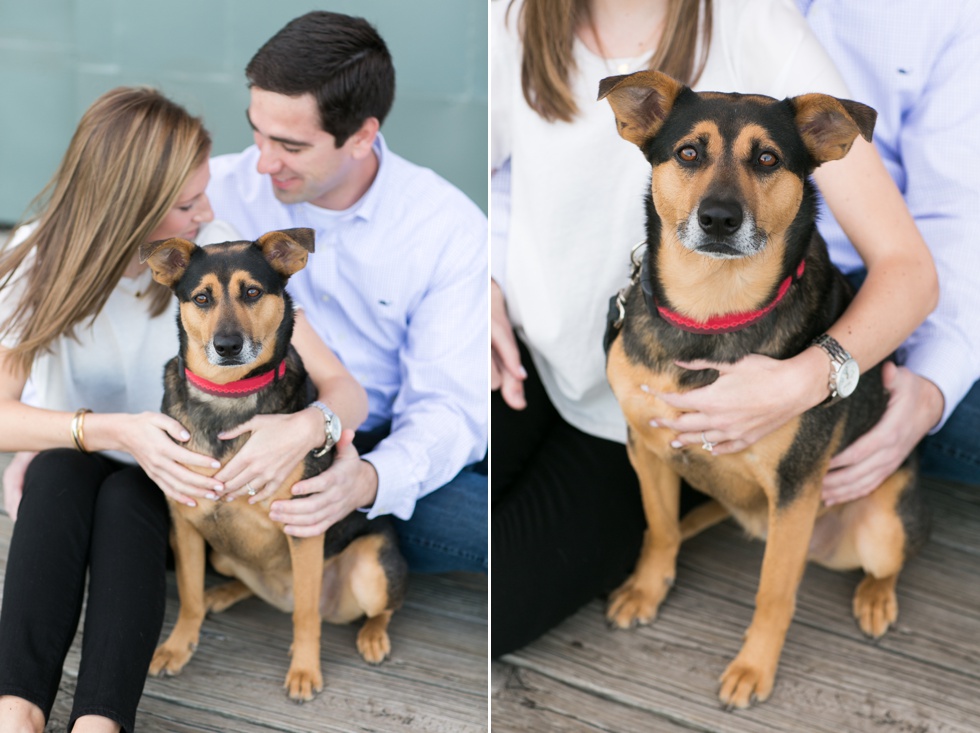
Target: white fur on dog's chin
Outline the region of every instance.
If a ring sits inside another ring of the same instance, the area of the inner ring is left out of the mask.
[[[209,341],[205,349],[205,354],[209,363],[215,366],[223,367],[228,366],[246,366],[254,362],[259,356],[261,352],[261,344],[245,337],[243,343],[242,350],[236,363],[232,365],[226,363],[224,357],[221,357],[214,346],[213,341]]]
[[[717,241],[702,230],[698,221],[698,213],[696,208],[691,212],[686,220],[679,223],[677,227],[677,237],[682,246],[691,251],[710,258],[726,260],[731,259],[739,259],[757,254],[764,248],[768,239],[766,233],[757,227],[751,212],[745,212],[741,227],[732,235],[725,238],[725,243],[737,250],[741,254],[729,254],[699,250],[703,246]]]

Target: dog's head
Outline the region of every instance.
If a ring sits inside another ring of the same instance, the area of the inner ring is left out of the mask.
[[[696,93],[660,72],[646,71],[602,80],[599,99],[607,98],[613,109],[619,134],[640,148],[652,166],[652,200],[665,237],[673,233],[682,248],[714,259],[735,259],[749,257],[783,238],[799,212],[809,174],[819,165],[845,156],[858,134],[870,141],[877,113],[866,105],[821,94],[809,94],[781,101],[759,95]]]
[[[314,251],[314,232],[311,228],[268,232],[254,242],[230,242],[200,247],[187,240],[176,238],[143,244],[139,258],[148,264],[156,281],[172,289],[179,299],[179,326],[181,354],[190,370],[219,384],[235,381],[263,367],[277,364],[285,355],[293,329],[293,311],[285,286],[290,276],[304,267],[309,253]]]

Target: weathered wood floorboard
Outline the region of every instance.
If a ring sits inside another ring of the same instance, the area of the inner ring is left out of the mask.
[[[357,625],[323,627],[321,654],[326,688],[314,701],[301,705],[289,702],[282,687],[288,667],[292,629],[290,617],[253,598],[205,620],[198,650],[180,676],[147,681],[137,718],[138,731],[269,733],[276,730],[291,733],[377,731],[464,733],[486,731],[488,718],[487,637],[487,579],[476,576],[411,576],[406,604],[391,621],[392,657],[377,668],[365,663],[355,649]],[[65,731],[80,658],[80,631],[66,659],[61,689],[46,730]],[[177,596],[172,572],[168,574],[168,602],[163,634],[167,635],[176,618]],[[0,579],[5,568],[12,523],[0,514]],[[219,576],[209,576],[209,582],[220,582]]]
[[[980,491],[930,481],[927,494],[934,511],[933,539],[918,557],[910,561],[898,584],[900,615],[896,626],[877,642],[864,638],[851,615],[851,598],[860,575],[810,566],[799,591],[796,617],[789,631],[771,700],[746,711],[725,711],[717,701],[718,677],[739,650],[742,634],[751,620],[764,545],[748,540],[730,522],[717,526],[683,545],[676,583],[653,625],[628,631],[612,631],[605,625],[603,604],[597,600],[533,644],[493,664],[492,723],[494,733],[531,730],[645,732],[692,730],[728,733],[866,733],[976,733],[980,723]]]

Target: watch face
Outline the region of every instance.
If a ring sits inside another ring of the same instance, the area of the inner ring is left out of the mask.
[[[336,415],[331,418],[329,426],[329,441],[331,446],[335,444],[339,441],[341,435],[342,429],[339,418]]]
[[[857,362],[853,359],[847,359],[841,366],[837,373],[836,386],[838,394],[842,397],[846,397],[853,393],[857,386],[860,374]]]

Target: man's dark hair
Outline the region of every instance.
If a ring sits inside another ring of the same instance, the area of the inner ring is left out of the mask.
[[[250,87],[294,97],[310,93],[316,100],[323,129],[334,136],[338,148],[372,116],[383,122],[393,103],[395,84],[395,72],[387,46],[374,27],[362,18],[324,11],[314,11],[292,20],[262,46],[247,65],[246,74]]]

